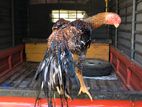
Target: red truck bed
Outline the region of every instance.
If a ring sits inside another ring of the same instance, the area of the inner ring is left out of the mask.
[[[33,82],[33,77],[35,73],[38,63],[26,62],[22,59],[22,55],[24,48],[24,46],[19,46],[14,49],[11,49],[0,53],[0,59],[1,59],[0,63],[4,65],[0,67],[0,69],[4,71],[0,74],[0,107],[33,107],[36,96],[36,84],[34,80]],[[96,77],[92,78],[84,78],[86,83],[89,88],[94,100],[91,102],[86,95],[83,94],[77,97],[76,96],[74,101],[69,102],[69,106],[72,107],[80,106],[89,107],[101,107],[99,106],[108,107],[139,107],[142,105],[142,95],[141,91],[135,91],[128,87],[131,83],[131,78],[129,78],[133,75],[127,75],[130,77],[125,79],[123,73],[126,72],[121,68],[122,64],[122,63],[119,63],[124,59],[123,63],[127,62],[128,62],[126,57],[126,59],[121,56],[117,59],[119,56],[113,48],[111,48],[111,62],[114,66],[117,71],[108,76],[99,78]],[[47,104],[46,99],[45,101],[44,96],[43,91],[40,95],[42,99],[39,100],[39,106],[41,107],[45,107]],[[134,74],[132,69],[137,66],[132,63],[130,63],[133,68],[131,68],[131,66],[128,66],[132,73],[130,74]],[[141,88],[141,84],[137,84],[135,88],[140,89]],[[54,99],[58,106],[59,104],[59,99]],[[127,80],[126,83],[128,82],[129,83],[125,85],[125,80]],[[137,75],[138,70],[134,73]],[[137,67],[138,68],[133,70],[136,70],[141,67]],[[121,70],[119,71],[120,68]]]
[[[38,63],[27,62],[23,62],[23,63],[13,69],[11,72],[14,72],[11,76],[1,83],[0,84],[0,91],[1,89],[0,95],[3,96],[21,96],[36,97],[36,89],[37,91],[36,85],[36,81],[33,80]],[[128,99],[141,99],[142,93],[128,90],[119,79],[116,75],[114,71],[111,75],[102,77],[89,77],[91,78],[84,77],[85,82],[86,84],[90,89],[90,91],[94,99]],[[84,95],[79,96],[79,98],[88,98],[87,96],[83,94]],[[44,97],[44,95],[41,95],[41,97]]]
[[[86,100],[75,99],[73,100],[68,101],[69,105],[69,107],[141,107],[142,103],[141,101],[136,101],[120,100],[95,100],[91,101],[86,99]],[[35,100],[34,98],[30,98],[16,97],[0,97],[0,107],[34,107]],[[47,107],[47,104],[46,99],[40,99],[38,105],[35,107]],[[58,99],[54,99],[54,103],[56,103],[56,107],[60,107],[60,100]]]

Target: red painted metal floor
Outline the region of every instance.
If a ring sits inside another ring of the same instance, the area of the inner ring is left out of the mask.
[[[68,101],[69,105],[69,107],[141,107],[142,105],[142,101],[136,101],[120,100],[95,100],[91,101],[86,99],[87,100],[73,99],[75,100],[70,100]],[[35,100],[34,98],[30,98],[16,97],[0,97],[0,107],[34,107]],[[47,107],[47,104],[46,99],[41,99],[40,101],[39,99],[38,105],[35,107]],[[58,99],[54,99],[54,103],[56,104],[56,107],[60,107],[60,100]]]

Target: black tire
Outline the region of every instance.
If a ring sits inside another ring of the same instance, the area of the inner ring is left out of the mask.
[[[107,76],[111,74],[113,70],[113,69],[112,65],[108,62],[103,60],[90,58],[91,59],[87,59],[82,62],[83,67],[82,72],[83,72],[83,76],[93,77],[102,76]]]

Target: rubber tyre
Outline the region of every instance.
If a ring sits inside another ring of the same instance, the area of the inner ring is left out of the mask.
[[[93,77],[102,76],[107,76],[111,74],[114,70],[112,66],[109,62],[102,60],[98,59],[94,59],[90,58],[92,59],[87,59],[82,62],[83,67],[82,72],[83,72],[83,76]]]

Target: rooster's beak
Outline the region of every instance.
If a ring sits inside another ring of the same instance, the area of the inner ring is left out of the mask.
[[[114,25],[117,29],[119,26],[119,24],[114,24]]]

